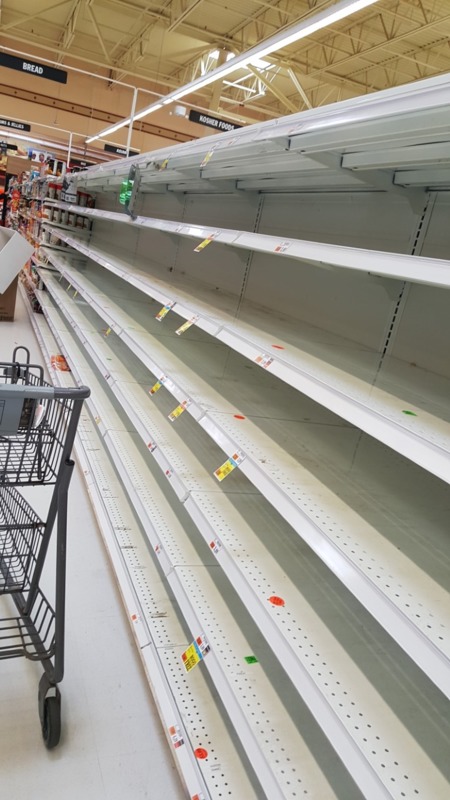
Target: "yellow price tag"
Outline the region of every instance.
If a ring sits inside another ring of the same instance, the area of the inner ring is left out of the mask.
[[[154,384],[154,386],[149,390],[149,394],[151,395],[153,395],[162,387],[162,383],[159,381]]]
[[[243,453],[236,452],[214,472],[215,477],[217,478],[219,482],[228,476],[244,459]]]
[[[234,460],[230,459],[220,467],[214,472],[215,477],[220,481],[221,481],[226,477],[236,468],[237,464],[232,461]]]
[[[195,248],[194,247],[194,252],[200,252],[211,243],[212,239],[213,238],[208,238],[204,240]]]
[[[212,148],[205,156],[200,165],[202,167],[206,166],[212,157],[214,152],[214,148]]]
[[[66,292],[70,290],[72,286],[70,283],[66,289]]]
[[[186,409],[187,405],[187,401],[184,401],[184,402],[175,408],[168,417],[171,422],[175,421]]]
[[[111,333],[112,332],[110,327],[108,327],[105,332],[105,336],[109,336]]]
[[[187,330],[198,321],[199,317],[198,316],[194,316],[194,317],[187,321],[178,329],[174,332],[178,335],[180,335],[183,333]]]
[[[190,672],[202,659],[202,657],[196,643],[192,643],[182,655],[183,662],[186,672]]]
[[[191,671],[207,654],[210,650],[210,646],[203,633],[188,647],[181,657],[187,673]]]
[[[161,321],[169,312],[173,307],[175,304],[175,302],[171,302],[163,306],[163,307],[158,313],[155,317],[157,321]]]
[[[78,291],[75,291],[74,296],[73,294],[73,299],[75,299],[77,297],[78,293]]]

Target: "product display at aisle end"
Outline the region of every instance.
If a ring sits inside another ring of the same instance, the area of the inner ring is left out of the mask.
[[[450,445],[449,388],[450,261],[447,223],[450,185],[424,182],[433,160],[432,142],[449,138],[448,77],[443,76],[218,135],[212,143],[202,139],[88,169],[75,175],[70,197],[54,197],[42,229],[61,244],[41,241],[35,295],[43,315],[30,314],[48,364],[55,346],[71,372],[52,369],[56,381],[90,385],[86,425],[79,434],[79,450],[91,496],[100,499],[102,531],[174,757],[192,797],[221,798],[225,789],[231,797],[294,798],[299,794],[341,800],[447,799],[450,785],[447,751],[450,714],[450,545],[448,523]],[[104,494],[105,474],[112,470],[120,488],[120,506]],[[155,605],[149,574],[156,576],[164,601]],[[86,226],[69,226],[54,214],[86,218]],[[387,168],[380,156],[395,145],[396,156]]]

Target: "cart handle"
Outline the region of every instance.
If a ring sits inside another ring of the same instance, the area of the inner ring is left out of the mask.
[[[21,397],[26,398],[51,399],[84,399],[90,396],[90,389],[85,386],[70,388],[56,388],[52,386],[37,386],[26,384],[6,384],[0,386],[0,399],[9,399]]]
[[[20,359],[17,358],[17,355],[18,351],[23,350],[26,354],[26,360],[25,364],[28,365],[30,364],[30,357],[31,359],[30,351],[27,347],[23,346],[16,346],[14,349],[12,356],[12,361],[15,362],[19,362]]]

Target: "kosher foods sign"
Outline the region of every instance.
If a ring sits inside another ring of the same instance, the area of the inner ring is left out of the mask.
[[[241,128],[242,126],[235,123],[220,119],[192,109],[189,112],[189,120],[215,129],[221,132],[235,130]]]

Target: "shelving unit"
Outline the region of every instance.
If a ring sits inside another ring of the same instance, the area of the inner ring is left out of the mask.
[[[156,559],[179,618],[192,637],[205,636],[211,649],[191,675],[200,673],[224,704],[228,736],[242,748],[243,766],[257,798],[317,797],[446,800],[449,791],[450,647],[448,506],[449,502],[450,416],[448,410],[450,321],[448,211],[450,186],[428,182],[449,143],[448,79],[439,78],[246,129],[80,172],[77,185],[97,193],[95,210],[56,201],[53,206],[94,220],[90,236],[45,223],[67,246],[66,251],[40,249],[54,271],[36,267],[46,291],[38,293],[46,318],[76,377],[91,386],[90,414],[123,492]],[[117,200],[132,163],[139,166],[136,205],[126,214]],[[216,797],[205,771],[204,797]],[[245,653],[259,660],[244,667]]]

